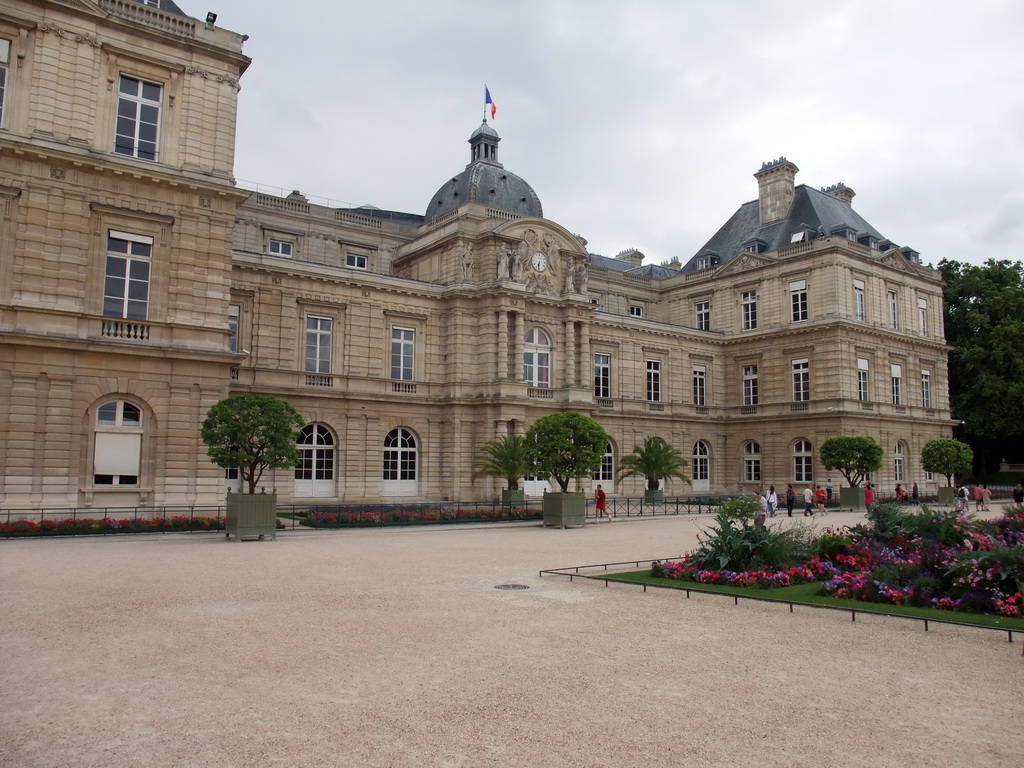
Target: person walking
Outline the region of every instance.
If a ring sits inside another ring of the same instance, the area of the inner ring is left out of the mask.
[[[1016,487],[1013,490],[1013,499],[1014,503],[1019,505],[1024,503],[1024,484],[1018,483]]]
[[[918,485],[915,481],[912,486],[911,501],[914,506],[920,506],[920,494]]]
[[[975,507],[975,511],[981,511],[983,495],[983,489],[980,483],[976,485],[974,491]]]
[[[984,484],[982,486],[982,511],[987,512],[989,511],[989,503],[992,497],[992,491],[986,487],[988,486]]]
[[[814,491],[809,483],[803,492],[805,508],[804,511],[804,516],[813,516],[813,510],[812,506],[814,501]]]
[[[787,484],[787,488],[785,492],[785,499],[788,517],[793,517],[793,509],[795,501],[795,493],[792,484]]]
[[[776,512],[778,505],[778,498],[775,490],[774,485],[770,485],[767,497],[768,516],[773,518],[776,516]]]
[[[606,505],[606,494],[601,485],[598,484],[595,492],[596,508],[595,510],[597,519],[601,519],[602,513],[611,523],[612,519],[609,513],[608,515]]]
[[[831,479],[832,478],[828,478],[826,482],[826,491],[827,501],[831,502],[833,495],[833,485]]]
[[[874,498],[874,491],[871,483],[870,482],[866,484],[864,497],[866,512],[866,516],[870,516]]]
[[[826,492],[819,486],[817,486],[815,495],[816,509],[817,513],[821,515],[828,514],[825,506],[826,500]]]

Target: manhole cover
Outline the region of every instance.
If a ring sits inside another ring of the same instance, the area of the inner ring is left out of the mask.
[[[516,584],[502,584],[497,586],[496,584],[495,589],[504,590],[526,590],[530,587],[526,585]]]

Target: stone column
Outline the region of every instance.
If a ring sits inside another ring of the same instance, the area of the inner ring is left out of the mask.
[[[580,338],[579,353],[581,377],[581,386],[588,387],[588,375],[592,385],[593,357],[591,353],[590,343],[589,324],[585,322],[580,322]]]
[[[565,360],[564,365],[564,386],[568,387],[572,387],[576,385],[576,356],[575,333],[575,322],[569,321],[564,324],[565,353],[564,356]]]
[[[524,351],[525,319],[523,313],[517,311],[514,316],[514,351],[512,367],[513,374],[512,379],[516,381],[523,381],[522,364]]]
[[[501,310],[498,312],[497,367],[496,375],[499,382],[508,379],[508,310]]]

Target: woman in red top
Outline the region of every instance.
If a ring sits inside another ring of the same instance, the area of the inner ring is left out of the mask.
[[[828,514],[825,507],[826,497],[826,492],[819,486],[817,486],[815,494],[816,500],[816,509],[819,514]]]
[[[611,523],[612,519],[608,513],[606,507],[606,494],[603,490],[602,486],[599,483],[596,488],[595,496],[596,502],[596,517],[599,519],[603,514]]]

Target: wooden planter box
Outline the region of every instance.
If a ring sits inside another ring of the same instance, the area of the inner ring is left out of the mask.
[[[525,506],[525,489],[509,490],[504,488],[501,492],[501,505],[508,507],[521,507]]]
[[[245,494],[228,492],[226,501],[225,538],[235,537],[236,541],[241,541],[243,537],[258,537],[261,541],[266,536],[276,540],[276,494]]]
[[[848,508],[854,510],[865,510],[865,493],[866,487],[859,486],[854,488],[842,487],[839,490],[839,499],[841,508]],[[800,498],[801,503],[803,498]]]
[[[586,500],[584,495],[580,493],[556,493],[546,493],[543,498],[543,526],[557,526],[563,529],[567,526],[585,526]]]
[[[957,488],[948,486],[946,487],[938,487],[937,491],[939,504],[952,506],[954,504],[956,489]]]

